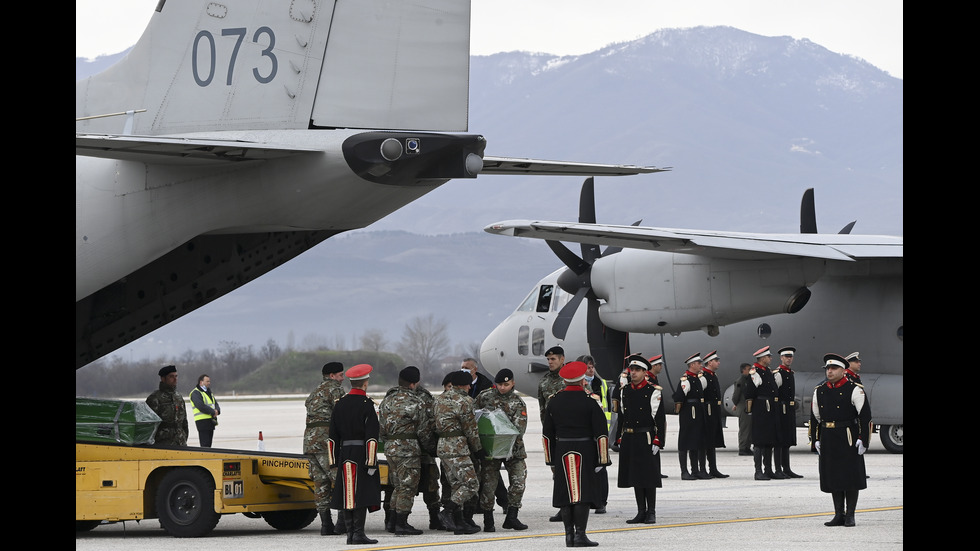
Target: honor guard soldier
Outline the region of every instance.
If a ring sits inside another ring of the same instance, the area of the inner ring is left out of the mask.
[[[855,526],[855,512],[859,491],[867,487],[865,463],[863,455],[867,448],[872,429],[870,404],[862,386],[846,377],[844,372],[848,363],[846,359],[836,354],[826,354],[824,358],[827,381],[814,388],[811,409],[809,434],[812,448],[819,454],[818,462],[821,492],[831,493],[836,514],[825,526]]]
[[[421,530],[417,529],[408,523],[421,478],[421,458],[423,448],[435,454],[436,441],[431,413],[421,397],[415,390],[420,380],[420,372],[415,366],[408,366],[399,372],[398,385],[387,392],[379,407],[380,440],[385,444],[384,450],[389,466],[389,481],[393,487],[389,507],[394,514],[389,527],[386,522],[386,529],[398,536],[423,534]]]
[[[791,368],[796,351],[795,347],[784,347],[778,350],[781,364],[774,374],[778,389],[779,405],[777,409],[779,414],[779,441],[777,446],[774,450],[774,474],[777,479],[780,473],[789,478],[802,478],[803,476],[792,471],[790,467],[790,448],[797,444],[795,373]]]
[[[768,367],[772,361],[771,347],[767,346],[758,350],[753,354],[755,362],[750,370],[750,383],[745,390],[746,407],[752,418],[752,439],[755,468],[755,480],[769,480],[773,478],[787,478],[785,475],[775,477],[772,468],[772,458],[774,446],[778,444],[778,389],[772,372]]]
[[[679,416],[678,454],[683,480],[711,479],[711,475],[698,469],[700,450],[704,447],[706,411],[705,407],[704,388],[707,382],[701,373],[702,369],[702,362],[699,352],[685,360],[687,368],[672,396],[675,403],[675,412]],[[691,473],[687,468],[687,460],[689,456],[691,464]]]
[[[600,404],[582,389],[586,367],[583,362],[571,362],[560,369],[560,376],[566,384],[565,388],[554,395],[549,402],[542,420],[542,431],[546,464],[554,467],[553,506],[559,508],[562,521],[564,525],[566,547],[589,547],[599,545],[587,538],[587,527],[590,510],[600,498],[597,472],[611,464],[608,452],[608,436],[605,417]]]
[[[725,414],[722,403],[722,393],[716,372],[720,366],[720,359],[716,350],[702,357],[703,366],[702,375],[707,383],[704,390],[706,415],[705,428],[705,443],[699,457],[699,464],[701,472],[707,472],[712,478],[728,478],[729,475],[721,473],[717,467],[716,448],[725,448],[724,433],[724,418]]]
[[[662,387],[650,381],[647,375],[653,364],[641,355],[635,354],[626,358],[631,380],[621,391],[619,432],[616,437],[620,448],[620,460],[618,472],[617,486],[621,488],[633,487],[638,512],[636,516],[625,523],[631,524],[656,524],[656,489],[662,487],[660,451],[662,444],[659,429],[665,425],[665,412],[662,406]],[[652,359],[662,365],[662,355]]]
[[[380,428],[374,402],[366,394],[370,374],[373,369],[369,364],[358,364],[347,370],[346,374],[352,389],[335,403],[329,431],[328,446],[330,465],[338,468],[331,508],[342,510],[347,528],[347,544],[375,544],[377,540],[368,538],[364,531],[367,510],[375,511],[381,509],[381,490],[377,456]]]
[[[306,399],[306,424],[304,432],[303,453],[309,456],[309,475],[315,486],[315,503],[321,522],[320,535],[335,535],[346,534],[346,527],[342,514],[338,514],[338,521],[336,527],[331,517],[330,505],[337,471],[336,467],[331,467],[328,452],[329,431],[335,403],[345,394],[342,384],[343,380],[343,364],[339,362],[327,362],[321,369],[323,380]]]
[[[862,384],[860,373],[862,365],[862,361],[859,355],[859,352],[854,352],[845,357],[848,363],[847,369],[846,367],[844,376],[858,384]]]
[[[518,519],[518,512],[521,507],[526,481],[526,452],[523,438],[527,425],[527,406],[523,399],[514,391],[515,387],[513,372],[509,369],[503,368],[495,375],[494,386],[483,390],[477,397],[474,404],[475,409],[484,410],[501,410],[517,429],[518,433],[508,458],[496,458],[488,457],[481,460],[481,484],[480,507],[484,513],[484,532],[494,532],[493,509],[495,492],[500,476],[501,463],[508,474],[508,483],[506,517],[501,526],[505,529],[524,530],[529,527]]]

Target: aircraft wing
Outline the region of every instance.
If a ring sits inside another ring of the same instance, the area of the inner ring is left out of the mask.
[[[317,151],[317,149],[304,149],[291,146],[251,142],[240,140],[225,140],[196,138],[95,134],[76,134],[76,155],[154,163],[165,162],[169,159],[175,161],[191,159],[209,161],[237,161],[274,158]]]
[[[632,165],[618,165],[596,164],[500,157],[484,156],[483,161],[483,168],[480,174],[512,174],[545,175],[607,176],[628,175],[669,171],[670,167],[663,168],[649,167],[643,167]]]
[[[759,259],[787,256],[816,258],[832,260],[849,261],[865,258],[903,258],[903,238],[892,236],[835,234],[776,234],[729,232],[561,222],[512,220],[494,223],[485,227],[484,231],[493,234],[668,252],[695,254],[720,258]]]

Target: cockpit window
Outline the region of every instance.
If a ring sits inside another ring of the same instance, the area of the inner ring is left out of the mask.
[[[552,285],[540,285],[536,310],[538,312],[548,312],[550,309],[554,286]]]

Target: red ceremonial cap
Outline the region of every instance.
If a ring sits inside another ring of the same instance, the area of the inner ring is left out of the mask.
[[[359,380],[368,378],[373,369],[371,365],[367,364],[359,364],[347,369],[346,374],[347,378],[351,380]]]
[[[663,364],[664,362],[663,358],[663,354],[661,354],[656,356],[649,358],[649,362],[651,366],[658,364]]]
[[[770,347],[768,346],[764,346],[766,347],[761,348],[754,353],[753,356],[757,358],[761,358],[767,356],[771,356]]]
[[[701,362],[702,360],[700,356],[700,353],[695,353],[695,354],[686,359],[684,363],[688,365],[694,362]]]
[[[704,357],[702,361],[705,363],[718,358],[717,351],[712,351]]]
[[[574,382],[584,378],[587,366],[584,362],[574,361],[566,364],[559,370],[559,376],[567,382]]]

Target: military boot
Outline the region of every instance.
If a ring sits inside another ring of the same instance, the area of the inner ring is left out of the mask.
[[[448,503],[441,512],[438,513],[438,517],[445,530],[450,531],[454,531],[458,529],[455,523],[455,515],[456,505],[453,503]]]
[[[588,547],[599,546],[598,542],[593,541],[588,539],[586,534],[589,514],[590,510],[588,504],[578,503],[572,506],[572,513],[574,525],[573,547]]]
[[[762,454],[762,458],[764,469],[764,474],[770,479],[775,478],[774,473],[772,466],[774,448],[771,446],[763,447]]]
[[[775,447],[773,450],[773,468],[772,479],[786,479],[791,478],[783,471],[783,448],[779,447]]]
[[[634,494],[638,510],[637,516],[625,522],[628,524],[634,524],[641,523],[645,520],[646,514],[646,499],[644,493],[644,489],[640,488],[634,488]]]
[[[362,507],[351,511],[351,516],[347,518],[349,527],[348,534],[348,544],[375,544],[379,540],[368,538],[365,533],[364,529],[367,511],[367,507]]]
[[[492,510],[488,511],[484,511],[483,515],[484,517],[483,532],[495,532],[494,520],[493,515],[493,511]]]
[[[433,504],[428,506],[429,520],[429,529],[432,530],[444,530],[448,529],[443,524],[440,518],[440,508],[438,504]]]
[[[325,511],[319,513],[321,523],[320,534],[321,536],[328,535],[334,535],[335,527],[332,518],[331,513],[329,509]]]
[[[463,520],[465,524],[471,527],[478,527],[473,518],[475,511],[474,507],[470,506],[465,506],[462,508],[463,512]]]
[[[563,522],[565,531],[565,543],[566,547],[575,547],[574,537],[575,533],[574,522],[572,512],[572,505],[561,507],[558,514]]]
[[[830,521],[823,523],[827,526],[844,526],[845,508],[845,493],[836,491],[831,493],[834,504],[835,515]]]
[[[845,494],[845,505],[846,503],[843,526],[848,527],[852,527],[856,525],[855,518],[856,504],[858,496],[858,490],[847,490]]]
[[[335,525],[334,532],[335,535],[346,535],[348,532],[347,528],[345,510],[341,509],[342,510],[338,510],[338,515],[337,521]]]
[[[772,478],[764,473],[763,469],[763,462],[762,458],[763,452],[762,447],[756,446],[753,451],[754,456],[755,472],[754,476],[755,480],[769,480]]]
[[[510,506],[507,510],[507,515],[501,527],[517,530],[525,530],[529,527],[517,518],[519,508]]]
[[[471,526],[466,523],[463,517],[464,514],[462,508],[454,504],[452,513],[455,526],[454,535],[466,535],[476,533],[480,531],[479,527],[475,525]]]
[[[423,532],[409,524],[407,520],[409,513],[403,513],[395,512],[395,520],[394,533],[396,536],[413,535],[421,535]]]
[[[783,458],[782,462],[783,468],[783,472],[791,478],[803,478],[803,475],[798,474],[792,471],[790,467],[790,451],[789,447],[787,447],[782,449],[783,453]]]

